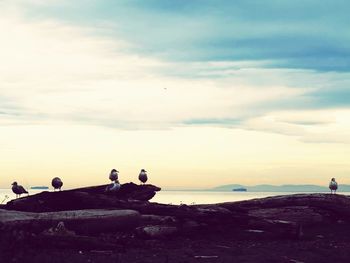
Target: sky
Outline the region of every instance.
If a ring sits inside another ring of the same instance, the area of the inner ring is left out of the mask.
[[[312,184],[327,185],[330,178],[335,177],[339,183],[350,184],[350,30],[350,2],[343,0],[326,1],[306,0],[285,1],[163,0],[75,0],[1,0],[0,5],[0,149],[0,187],[9,187],[14,180],[25,186],[50,185],[52,177],[59,176],[67,188],[108,183],[108,173],[113,168],[119,169],[120,182],[136,182],[141,168],[148,170],[149,182],[165,189],[203,189],[225,184],[238,183],[247,185],[264,184]]]

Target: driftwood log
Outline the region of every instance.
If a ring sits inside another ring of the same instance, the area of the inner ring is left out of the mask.
[[[286,220],[295,222],[304,225],[311,225],[316,223],[325,224],[339,220],[350,221],[350,196],[331,194],[316,193],[314,194],[300,194],[277,196],[236,202],[232,202],[217,204],[220,206],[229,209],[240,209],[246,211],[251,216],[258,218],[272,220]]]
[[[152,185],[138,185],[131,183],[123,184],[120,191],[115,194],[105,192],[106,185],[101,186],[82,188],[57,192],[43,192],[35,195],[23,197],[8,202],[4,208],[8,210],[13,210],[31,212],[46,212],[69,211],[88,209],[129,209],[137,211],[144,215],[173,216],[181,223],[192,220],[202,223],[211,224],[216,224],[220,222],[234,223],[239,225],[244,224],[247,220],[247,212],[239,208],[232,208],[228,209],[217,205],[198,206],[176,205],[170,205],[148,202],[147,200],[161,189]]]
[[[50,192],[46,191],[41,193],[16,199],[10,201],[2,208],[10,210],[26,211],[31,212],[42,212],[65,211],[70,210],[93,209],[114,208],[116,207],[115,203],[124,203],[130,200],[135,201],[149,201],[161,188],[151,185],[137,185],[133,183],[127,183],[122,185],[120,191],[116,192],[105,192],[107,185],[95,186],[55,192]]]
[[[65,227],[70,230],[80,233],[92,234],[102,232],[122,230],[133,228],[139,225],[140,215],[137,211],[131,210],[86,210],[64,211],[55,212],[35,213],[27,212],[11,211],[0,209],[0,228],[2,231],[11,230],[22,230],[34,232],[39,232],[49,228],[57,226],[61,222],[63,222]]]

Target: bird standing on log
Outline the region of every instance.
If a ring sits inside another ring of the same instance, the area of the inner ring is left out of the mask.
[[[56,177],[52,179],[52,183],[51,183],[54,189],[54,191],[57,189],[59,189],[60,192],[61,190],[62,185],[63,187],[63,183],[61,179],[57,177]]]
[[[117,180],[113,182],[106,187],[105,192],[118,192],[120,190],[121,186],[118,180]]]
[[[331,191],[331,195],[333,193],[335,194],[338,187],[338,185],[336,181],[335,182],[335,178],[332,178],[329,184],[329,187]]]
[[[16,194],[16,198],[20,197],[21,194],[25,193],[29,194],[28,193],[24,188],[24,187],[20,185],[19,186],[17,182],[13,182],[12,185],[12,191]]]
[[[147,171],[146,171],[143,169],[141,169],[139,176],[140,177],[138,177],[140,181],[144,184],[146,183],[148,179],[147,175]]]
[[[110,173],[109,178],[112,182],[116,182],[114,181],[118,180],[118,173],[120,172],[115,169],[112,169]]]
[[[121,186],[118,179],[118,173],[120,172],[115,169],[112,169],[110,173],[109,178],[112,182],[111,184],[106,187],[105,192],[116,192],[120,190]]]

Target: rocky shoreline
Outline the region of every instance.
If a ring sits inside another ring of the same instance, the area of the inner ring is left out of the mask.
[[[55,257],[60,262],[105,262],[110,259],[114,262],[301,262],[328,262],[331,256],[333,262],[347,262],[350,258],[350,197],[342,195],[318,194],[302,194],[279,196],[236,202],[230,202],[207,205],[169,205],[154,203],[149,201],[161,188],[151,185],[138,185],[129,183],[123,185],[119,193],[105,193],[105,185],[55,192],[44,192],[14,200],[0,207],[0,258],[5,258],[9,262],[23,261],[23,258],[31,257],[31,262],[53,262]]]

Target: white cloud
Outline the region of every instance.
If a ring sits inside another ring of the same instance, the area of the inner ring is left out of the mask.
[[[256,130],[276,133],[286,135],[296,136],[300,140],[304,142],[315,143],[350,143],[350,122],[346,116],[349,116],[350,110],[340,109],[327,110],[323,109],[324,110],[303,110],[295,111],[297,110],[271,112],[261,117],[253,118],[246,121],[241,125],[246,129]]]
[[[172,77],[159,74],[163,68],[174,69],[182,65],[167,63],[159,60],[122,52],[129,45],[121,40],[93,35],[90,29],[77,27],[52,20],[42,21],[25,21],[17,11],[0,16],[0,28],[3,32],[10,28],[9,34],[1,36],[2,47],[0,53],[2,60],[0,67],[1,96],[12,108],[3,105],[4,116],[0,124],[36,122],[70,121],[130,129],[134,128],[138,129],[167,128],[181,124],[185,120],[193,118],[240,118],[253,114],[254,109],[248,109],[251,105],[275,100],[282,96],[297,96],[304,91],[281,86],[270,86],[263,89],[250,85],[242,84],[236,77],[219,80]],[[222,62],[217,62],[202,66],[212,68],[220,68],[233,65]]]
[[[199,119],[235,119],[244,121],[238,127],[301,137],[303,141],[313,141],[309,138],[313,133],[323,132],[324,126],[330,124],[337,125],[337,114],[333,111],[297,110],[291,111],[282,111],[268,105],[287,99],[291,101],[322,86],[327,86],[328,80],[340,80],[329,73],[322,75],[308,71],[258,68],[260,63],[265,64],[269,61],[255,62],[221,62],[173,63],[125,52],[129,44],[122,39],[106,37],[94,34],[94,28],[83,28],[53,20],[31,21],[24,19],[19,8],[8,4],[0,16],[0,31],[9,33],[0,36],[1,45],[0,54],[2,61],[0,65],[0,94],[1,116],[0,125],[29,124],[39,124],[57,122],[67,122],[97,125],[125,129],[164,129],[185,125],[186,121]],[[336,127],[344,133],[344,124]],[[189,76],[183,76],[187,71]]]
[[[285,100],[297,101],[304,94],[327,85],[333,81],[340,81],[344,76],[303,71],[260,68],[257,62],[172,63],[124,52],[130,45],[116,35],[112,38],[96,35],[93,28],[84,28],[53,20],[28,20],[23,17],[20,8],[8,2],[0,4],[0,30],[8,33],[0,35],[0,121],[2,136],[0,140],[2,161],[1,174],[8,174],[19,179],[30,176],[37,185],[49,181],[52,175],[66,175],[67,185],[81,185],[81,175],[85,176],[83,184],[98,184],[104,182],[103,171],[118,164],[126,180],[133,180],[139,167],[149,167],[152,172],[152,183],[163,185],[212,186],[216,184],[238,182],[245,183],[268,182],[285,183],[286,179],[302,181],[312,171],[311,179],[321,183],[334,173],[346,175],[348,171],[348,146],[336,144],[321,144],[320,142],[348,143],[350,136],[349,110],[281,110]],[[212,127],[186,127],[186,120],[209,120],[208,126],[216,125],[211,120],[226,120],[236,120],[243,121],[232,129]],[[117,129],[103,129],[95,126],[112,127]],[[331,165],[338,165],[335,171]],[[7,186],[11,182],[1,183]]]

